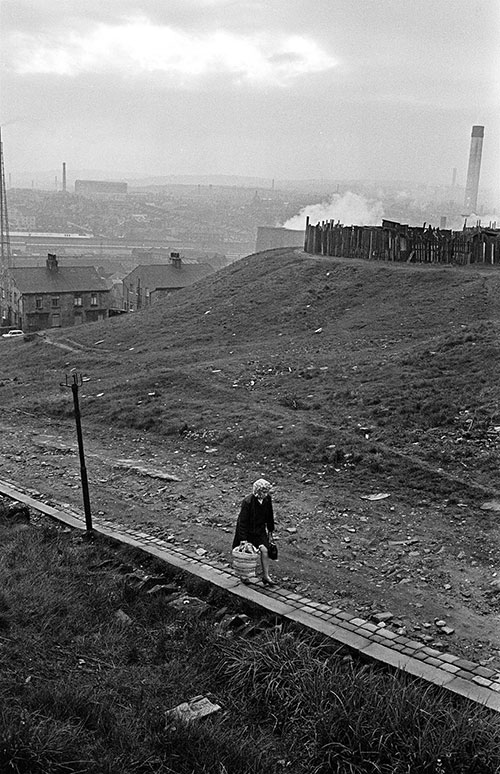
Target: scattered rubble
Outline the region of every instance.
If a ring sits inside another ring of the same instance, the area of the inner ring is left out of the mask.
[[[378,623],[387,622],[394,618],[393,614],[392,613],[387,611],[388,612],[384,612],[376,613],[371,616],[372,620],[373,620]]]
[[[208,603],[196,597],[184,593],[168,602],[168,607],[184,614],[188,614],[200,616],[209,612],[213,609]]]

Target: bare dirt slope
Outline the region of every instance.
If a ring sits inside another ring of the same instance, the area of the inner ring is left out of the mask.
[[[76,329],[54,332],[28,343],[1,341],[0,476],[80,509],[81,503],[71,392],[58,385],[73,368],[85,375],[80,393],[93,509],[124,522],[143,525],[153,533],[206,548],[209,554],[227,557],[239,504],[256,477],[263,475],[274,482],[280,554],[275,574],[282,583],[325,601],[333,600],[368,617],[370,611],[391,610],[399,628],[434,645],[500,667],[498,502],[500,498],[500,432],[498,335],[500,316],[500,272],[488,269],[395,265],[316,258],[291,250],[276,250],[246,258],[149,310]],[[455,632],[445,636],[434,621],[444,620]]]

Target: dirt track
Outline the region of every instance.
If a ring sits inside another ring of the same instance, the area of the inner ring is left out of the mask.
[[[160,444],[139,433],[130,442],[130,437],[83,427],[92,510],[131,525],[138,525],[156,535],[207,549],[209,555],[228,559],[234,524],[242,497],[248,492],[253,480],[262,475],[276,482],[274,498],[280,556],[274,575],[282,585],[303,591],[308,596],[334,602],[367,618],[371,612],[391,611],[396,619],[391,625],[412,637],[499,669],[500,665],[500,637],[499,596],[490,584],[496,578],[498,543],[491,542],[491,521],[497,514],[479,510],[484,500],[478,496],[476,505],[462,503],[437,505],[423,499],[408,505],[386,491],[389,497],[369,502],[360,496],[378,493],[369,487],[355,496],[340,474],[334,482],[309,471],[297,472],[282,465],[264,467],[229,457],[222,449],[196,444],[184,438],[170,438]],[[74,429],[70,425],[13,412],[5,415],[0,427],[0,477],[44,497],[47,502],[65,504],[82,512],[79,467]],[[441,619],[456,631],[450,636],[443,636],[434,621]],[[448,540],[451,528],[454,534],[453,544]],[[482,520],[487,528],[477,530]]]

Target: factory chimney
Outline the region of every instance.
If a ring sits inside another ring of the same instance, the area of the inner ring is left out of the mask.
[[[472,129],[468,169],[464,202],[465,214],[477,213],[477,203],[482,151],[484,132],[484,126],[473,126]]]
[[[67,163],[63,162],[62,167],[62,188],[63,192],[66,192],[66,164]]]

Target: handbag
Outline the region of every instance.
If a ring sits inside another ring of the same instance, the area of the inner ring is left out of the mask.
[[[278,558],[278,549],[277,545],[273,542],[269,543],[268,553],[269,559],[276,561]]]

